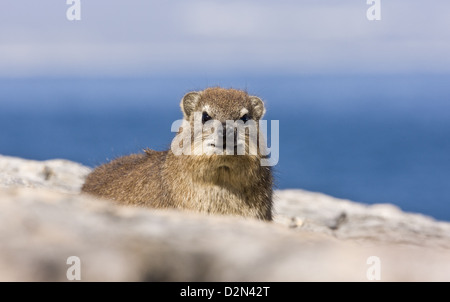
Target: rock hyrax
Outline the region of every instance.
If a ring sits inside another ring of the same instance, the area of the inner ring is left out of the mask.
[[[166,151],[154,151],[146,148],[145,153],[121,157],[96,168],[87,178],[82,191],[130,205],[146,206],[157,208],[174,208],[191,210],[206,213],[245,216],[268,221],[272,219],[272,174],[270,166],[261,165],[262,153],[260,147],[253,153],[249,152],[255,142],[249,139],[249,129],[239,133],[244,135],[244,155],[239,155],[237,137],[236,124],[254,124],[259,134],[258,122],[266,112],[262,100],[243,91],[216,87],[186,94],[180,103],[184,118],[172,144],[172,148]],[[193,129],[205,126],[209,120],[213,121],[223,127],[218,136],[210,135],[217,129],[211,126],[210,131]],[[230,147],[229,135],[234,135],[234,148]],[[234,127],[230,128],[227,121],[235,122]],[[184,152],[174,152],[174,146]],[[263,144],[258,136],[257,145]]]

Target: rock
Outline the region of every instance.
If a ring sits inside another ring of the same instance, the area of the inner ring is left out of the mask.
[[[406,213],[391,205],[376,205],[370,206],[333,198],[322,194],[296,190],[277,191],[275,222],[269,223],[238,217],[210,216],[189,212],[120,206],[111,201],[99,200],[87,195],[77,193],[89,168],[65,161],[36,162],[0,156],[0,281],[67,281],[68,257],[75,256],[81,260],[81,281],[367,281],[374,264],[371,259],[379,260],[381,281],[450,281],[450,263],[448,223],[438,222],[422,215]],[[52,172],[46,173],[47,166]]]
[[[0,155],[0,187],[8,187],[15,186],[39,188],[50,188],[61,192],[72,193],[79,193],[81,187],[84,182],[85,177],[90,173],[91,169],[82,165],[66,160],[60,160],[60,159],[44,161],[43,162],[23,159],[5,156]]]
[[[335,198],[320,193],[316,193],[299,190],[284,190],[276,192],[275,211],[277,221],[294,228],[329,234],[341,239],[351,239],[361,241],[376,241],[400,244],[408,244],[435,247],[441,247],[450,248],[450,223],[437,221],[430,217],[424,215],[404,212],[392,204],[380,204],[368,205]]]

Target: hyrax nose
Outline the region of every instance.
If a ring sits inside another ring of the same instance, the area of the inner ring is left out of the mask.
[[[234,143],[234,146],[236,146],[236,135],[237,130],[235,127],[231,126],[229,126],[227,127],[226,123],[222,123],[223,131],[222,130],[223,148],[225,149],[227,145],[227,140]]]

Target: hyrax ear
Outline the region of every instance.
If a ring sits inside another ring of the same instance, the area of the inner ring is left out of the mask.
[[[253,108],[254,118],[258,120],[262,118],[264,116],[265,112],[265,107],[263,101],[259,98],[255,96],[250,96],[250,100]]]
[[[200,92],[188,92],[182,99],[180,105],[182,111],[186,120],[188,120],[192,113],[193,113],[198,102],[200,97]]]

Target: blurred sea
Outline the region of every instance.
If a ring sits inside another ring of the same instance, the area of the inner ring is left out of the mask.
[[[386,75],[382,76],[294,76],[274,77],[240,76],[217,79],[213,77],[171,78],[52,78],[0,79],[0,154],[39,160],[62,158],[79,162],[92,167],[122,155],[137,152],[146,147],[162,151],[169,146],[174,134],[170,130],[172,122],[182,117],[178,103],[185,92],[216,85],[244,89],[265,99],[267,109],[266,120],[280,120],[280,158],[275,170],[278,189],[300,188],[366,203],[392,203],[407,211],[418,212],[443,220],[450,221],[450,75],[416,75],[412,76]]]

